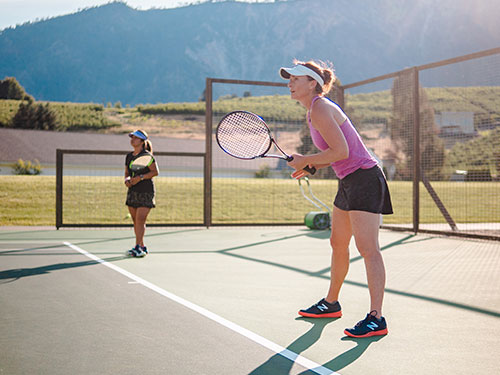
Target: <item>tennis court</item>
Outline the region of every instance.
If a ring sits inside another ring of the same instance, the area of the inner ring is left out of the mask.
[[[351,267],[341,294],[342,319],[300,319],[296,311],[317,302],[325,294],[328,286],[330,253],[328,231],[315,231],[302,227],[222,227],[209,229],[192,227],[149,228],[146,237],[151,253],[145,259],[125,258],[124,253],[134,241],[132,229],[66,230],[33,227],[3,228],[0,232],[0,374],[278,374],[490,374],[499,372],[498,360],[500,323],[500,243],[496,241],[461,239],[383,230],[380,239],[387,270],[387,280],[384,313],[388,321],[389,335],[370,339],[352,339],[344,336],[343,329],[352,326],[368,312],[368,296],[363,261],[351,242]]]

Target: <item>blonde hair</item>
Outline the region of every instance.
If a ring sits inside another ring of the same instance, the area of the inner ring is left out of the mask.
[[[336,80],[333,66],[331,63],[327,63],[320,61],[317,62],[312,60],[305,62],[297,60],[294,60],[294,64],[297,65],[299,64],[305,66],[310,69],[317,73],[322,78],[324,82],[323,86],[319,83],[316,84],[315,90],[317,94],[325,95],[329,93],[332,87]],[[312,77],[308,77],[309,80],[314,80]]]

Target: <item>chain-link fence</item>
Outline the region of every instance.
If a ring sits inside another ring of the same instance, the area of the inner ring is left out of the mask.
[[[366,143],[380,159],[387,176],[394,202],[395,214],[384,221],[387,227],[424,231],[443,232],[477,237],[500,238],[500,48],[425,65],[343,86],[345,109],[356,125]]]
[[[358,82],[335,87],[330,95],[349,115],[368,148],[379,161],[388,178],[395,214],[384,216],[383,227],[395,229],[447,233],[477,237],[500,239],[500,48],[411,68]],[[311,199],[311,192],[331,210],[338,183],[332,168],[321,169],[310,181],[311,190],[301,189],[296,181],[290,177],[291,170],[283,160],[265,158],[248,161],[231,158],[217,147],[214,134],[220,118],[232,110],[247,110],[263,117],[281,148],[289,154],[317,152],[309,135],[304,108],[290,97],[286,83],[248,81],[207,78],[205,91],[206,117],[205,143],[179,153],[156,153],[163,172],[156,178],[159,208],[151,214],[150,223],[160,225],[287,225],[304,224],[305,217],[312,212],[328,212],[327,208]],[[92,171],[71,175],[71,166],[81,164],[82,155],[68,153],[58,169],[58,225],[130,225],[124,218],[124,188],[119,180],[122,170],[115,175],[106,167],[107,177],[99,169],[99,164],[123,165],[124,152],[113,155],[102,152],[92,155],[97,160],[83,163],[92,166]],[[121,190],[107,194],[105,186],[119,186]],[[84,178],[90,174],[96,177],[90,182]],[[104,180],[114,178],[119,182]]]

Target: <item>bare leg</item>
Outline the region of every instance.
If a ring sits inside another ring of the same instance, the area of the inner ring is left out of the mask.
[[[339,296],[340,290],[349,269],[349,245],[352,234],[349,212],[334,207],[332,213],[332,228],[330,242],[332,249],[330,287],[326,299],[326,301],[331,303],[337,301]]]
[[[380,215],[372,213],[360,211],[350,211],[349,214],[351,220],[352,230],[358,250],[364,259],[367,277],[367,281],[370,295],[370,311],[376,310],[378,319],[382,316],[382,306],[384,294],[385,282],[385,268],[378,241],[380,220]]]
[[[129,206],[128,205],[128,209],[134,224],[134,232],[136,236],[136,241],[137,239],[137,235],[135,227],[136,227],[136,222],[137,208]],[[137,245],[137,242],[136,243]]]
[[[136,237],[136,243],[142,246],[144,246],[144,237],[146,226],[146,220],[149,213],[151,209],[147,207],[139,207],[136,209],[136,213],[134,221],[134,229]]]

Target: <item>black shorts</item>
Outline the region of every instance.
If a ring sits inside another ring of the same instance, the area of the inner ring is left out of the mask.
[[[137,207],[142,207],[155,208],[155,194],[147,192],[137,192],[129,189],[127,193],[126,205],[132,207],[139,208]]]
[[[368,169],[359,169],[343,178],[339,182],[338,191],[333,204],[338,208],[345,211],[364,211],[373,213],[388,214],[392,214],[393,212],[389,189],[384,174],[378,165]]]

